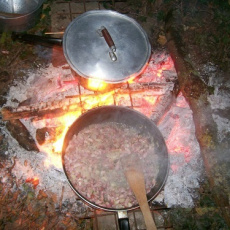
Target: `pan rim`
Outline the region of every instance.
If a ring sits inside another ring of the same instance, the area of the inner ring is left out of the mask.
[[[120,208],[110,208],[98,205],[92,202],[88,199],[83,196],[73,185],[67,174],[65,166],[65,159],[64,161],[65,150],[68,145],[63,144],[67,142],[69,132],[72,132],[71,128],[73,129],[77,123],[92,113],[94,113],[98,111],[110,109],[113,110],[123,110],[127,112],[131,112],[147,120],[152,123],[153,126],[161,137],[163,141],[165,149],[165,153],[167,157],[167,164],[165,164],[163,169],[162,170],[164,169],[164,177],[160,184],[157,188],[153,195],[149,198],[147,198],[148,202],[151,202],[161,191],[165,184],[168,177],[170,163],[169,158],[167,147],[164,139],[160,131],[157,127],[153,121],[143,114],[136,110],[129,108],[130,107],[111,105],[108,105],[104,106],[100,106],[89,110],[79,116],[71,126],[67,132],[63,143],[62,154],[62,164],[63,170],[67,179],[67,181],[71,188],[76,194],[78,196],[87,204],[93,208],[111,212],[130,211],[139,208],[139,205],[134,205],[130,207]],[[149,192],[148,194],[145,194],[148,196]],[[151,189],[152,190],[155,186]]]

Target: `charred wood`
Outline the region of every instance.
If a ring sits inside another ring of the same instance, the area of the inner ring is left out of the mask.
[[[38,117],[47,118],[56,116],[60,116],[66,113],[66,110],[62,109],[63,108],[54,109],[50,109],[40,110],[34,109],[22,111],[16,111],[12,108],[8,107],[5,107],[1,110],[2,118],[5,121],[21,119],[25,118]]]
[[[107,94],[94,94],[66,96],[63,100],[57,101],[46,102],[42,102],[38,104],[30,104],[26,103],[30,100],[26,100],[26,102],[21,102],[18,108],[5,107],[1,109],[2,119],[6,121],[11,120],[28,118],[35,117],[42,118],[56,117],[61,116],[67,113],[67,112],[78,111],[82,109],[84,110],[87,103],[92,97],[98,98],[98,102],[100,102],[100,99],[107,95]],[[158,96],[163,95],[171,93],[174,89],[175,82],[169,82],[167,83],[150,83],[132,84],[127,88],[120,88],[110,92],[113,94],[119,94],[120,96],[125,95],[134,95],[142,93],[151,94],[151,96]]]
[[[36,130],[36,139],[39,144],[42,145],[45,143],[54,143],[54,142],[58,140],[56,139],[60,137],[58,136],[63,133],[62,132],[64,128],[65,127],[58,126],[60,127],[46,127],[39,129]]]
[[[35,142],[33,138],[30,134],[28,130],[26,128],[22,123],[20,120],[10,120],[12,121],[8,121],[6,125],[7,128],[13,137],[18,141],[19,145],[23,147],[25,149],[29,151],[39,151]]]

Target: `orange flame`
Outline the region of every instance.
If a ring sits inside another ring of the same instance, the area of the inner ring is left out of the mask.
[[[60,168],[62,167],[61,153],[64,140],[66,132],[68,131],[68,129],[73,123],[81,114],[80,110],[75,112],[70,112],[66,114],[58,119],[61,124],[62,124],[61,129],[63,130],[61,130],[57,128],[57,130],[54,143],[51,143],[52,147],[49,146],[51,145],[45,145],[40,146],[40,151],[47,153],[48,156],[47,157],[45,160],[44,165],[45,167],[49,167],[50,165],[54,165],[55,167]]]
[[[128,79],[128,83],[131,84],[135,82],[134,78],[135,80],[136,78],[136,76],[133,76],[132,78],[132,76]]]
[[[58,127],[54,130],[56,130],[54,135],[55,139],[50,142],[48,141],[39,147],[40,151],[47,153],[47,157],[44,162],[44,167],[49,167],[53,165],[57,168],[62,168],[62,164],[61,153],[64,140],[66,134],[69,128],[78,117],[82,114],[81,109],[78,110],[74,112],[69,112],[53,121],[44,120],[40,121],[39,125],[43,124],[45,127],[54,126],[58,124]],[[86,110],[99,106],[106,105],[111,105],[115,102],[114,101],[113,97],[114,91],[113,91],[99,95],[82,96],[82,100],[83,108]]]
[[[114,89],[110,91],[105,93],[85,95],[81,95],[81,104],[79,109],[78,106],[80,105],[73,105],[69,106],[73,112],[69,112],[62,116],[57,118],[45,118],[41,121],[39,121],[39,127],[52,127],[53,136],[49,140],[45,138],[45,142],[39,146],[39,150],[47,154],[47,157],[44,162],[45,167],[55,166],[57,168],[62,168],[62,164],[61,153],[64,140],[66,134],[69,128],[78,117],[82,114],[82,110],[85,111],[99,106],[108,105],[114,105],[115,97],[117,105],[130,106],[130,96],[128,92],[124,93],[120,96]],[[136,99],[133,100],[139,104],[135,108],[136,110],[140,109],[146,116],[150,116],[152,111],[150,108],[157,102],[157,98],[149,93],[144,93],[141,97],[140,104],[138,101],[138,97],[140,100],[140,96],[136,95]],[[105,90],[108,85],[107,83],[101,80],[95,79],[88,79],[87,83],[89,88],[95,91],[101,91]],[[130,84],[135,83],[135,77],[131,77],[128,81]],[[48,132],[48,138],[50,134]]]
[[[97,79],[88,79],[88,88],[94,91],[102,91],[106,89],[107,85],[107,83],[101,80]]]

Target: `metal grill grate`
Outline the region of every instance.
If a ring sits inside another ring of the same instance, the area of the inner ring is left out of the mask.
[[[152,118],[155,122],[161,115],[157,107],[149,107],[156,102],[161,106],[164,104],[165,94],[170,96],[174,86],[174,82],[169,80],[168,82],[153,82],[155,81],[138,83],[124,83],[120,88],[114,89],[114,93],[108,96],[105,104],[108,105],[108,100],[110,101],[109,105],[119,105],[126,106],[139,111]],[[126,2],[124,1],[111,1],[99,0],[95,1],[91,0],[74,0],[70,1],[59,1],[55,2],[55,11],[57,16],[53,19],[58,21],[57,18],[62,18],[62,22],[54,24],[53,22],[52,31],[58,32],[65,29],[72,20],[79,15],[89,10],[96,10],[104,9],[104,5],[109,3],[112,7],[118,2]],[[77,82],[74,95],[65,95],[66,104],[69,105],[78,103],[80,105],[82,113],[89,109],[87,106],[87,99],[95,98],[95,102],[94,107],[100,106],[104,105],[104,101],[99,98],[105,95],[102,93],[91,91],[84,88]],[[106,229],[118,229],[117,213],[106,212],[99,210],[93,210],[92,213],[85,217],[85,219],[93,219],[94,227],[95,230]],[[160,208],[150,207],[158,229],[173,229],[169,219],[169,214],[170,210],[164,206],[158,207]],[[145,229],[144,221],[141,213],[139,209],[128,212],[131,229],[140,230]],[[68,77],[63,76],[63,79],[72,80],[73,76]],[[150,103],[143,103],[143,101],[150,101]]]
[[[109,229],[114,229],[119,230],[117,218],[117,216],[118,215],[99,211],[97,211],[95,209],[93,218],[94,220],[94,230]],[[157,208],[159,209],[154,209],[152,212],[153,217],[158,229],[163,230],[168,230],[172,230],[173,228],[171,222],[170,224],[169,215],[170,209],[164,208]],[[128,212],[128,215],[130,224],[130,228],[134,230],[144,230],[145,226],[143,218],[140,210],[136,210],[134,211]]]

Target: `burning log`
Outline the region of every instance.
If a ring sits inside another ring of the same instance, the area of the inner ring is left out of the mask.
[[[96,105],[103,105],[104,98],[108,97],[112,95],[136,95],[141,93],[145,93],[148,97],[164,95],[168,92],[174,91],[174,82],[169,82],[167,83],[136,83],[126,86],[126,88],[119,88],[113,91],[103,94],[94,94],[66,96],[63,100],[48,102],[42,102],[38,104],[26,105],[22,104],[17,108],[5,107],[1,109],[2,118],[4,121],[8,120],[12,120],[28,118],[34,117],[41,118],[49,118],[50,116],[55,117],[62,116],[68,112],[72,112],[82,110],[87,110],[88,108],[87,103],[93,98]]]
[[[4,107],[1,111],[2,117],[4,121],[10,120],[14,120],[26,118],[31,117],[38,117],[49,116],[51,112],[51,114],[60,115],[64,114],[64,113],[63,109],[46,110],[36,111],[38,110],[20,111],[14,111],[14,109],[10,107]]]

